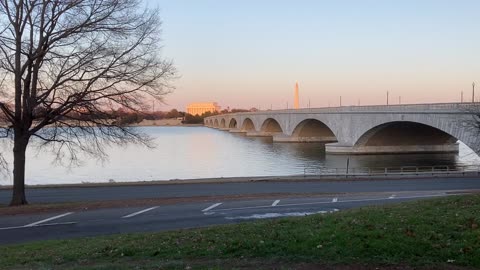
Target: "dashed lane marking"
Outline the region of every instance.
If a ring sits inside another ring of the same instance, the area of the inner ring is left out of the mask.
[[[55,216],[42,220],[23,226],[26,227],[31,227],[36,226],[43,223],[57,219],[73,214],[73,212],[69,212],[59,215]]]
[[[123,216],[122,218],[130,218],[144,213],[155,209],[159,207],[157,206],[149,208],[136,212],[132,213],[128,215]]]
[[[21,229],[32,228],[44,227],[51,226],[68,225],[78,224],[76,223],[78,222],[64,222],[62,223],[53,223],[41,224],[33,226],[24,226],[6,227],[0,228],[0,231],[5,230]]]
[[[202,212],[206,212],[215,208],[221,205],[223,203],[216,203],[202,210]]]

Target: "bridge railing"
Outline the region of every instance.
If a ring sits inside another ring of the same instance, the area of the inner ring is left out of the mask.
[[[480,175],[480,165],[446,165],[424,166],[412,166],[390,167],[363,167],[341,168],[327,168],[309,165],[304,167],[304,176],[349,177],[376,176],[381,176],[424,175],[460,175]]]

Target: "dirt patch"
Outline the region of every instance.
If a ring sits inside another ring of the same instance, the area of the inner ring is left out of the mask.
[[[380,265],[364,265],[360,264],[338,265],[332,265],[310,264],[297,264],[299,265],[294,265],[289,269],[306,270],[463,270],[472,269],[474,268],[469,268],[450,265],[438,266],[428,266],[414,267],[406,265],[388,265],[384,266]],[[282,269],[278,266],[271,269]]]
[[[242,269],[246,270],[255,269],[281,269],[304,270],[472,270],[475,268],[465,267],[447,264],[437,264],[429,266],[411,266],[407,264],[384,265],[380,264],[362,264],[360,263],[344,264],[312,263],[298,262],[283,262],[281,260],[264,259],[266,260],[250,259],[235,259],[217,260],[199,259],[201,260],[186,261],[174,263],[172,264],[177,266],[181,265],[185,269],[210,268],[213,266],[217,266],[221,269]]]
[[[208,259],[186,260],[175,261],[175,260],[160,261],[152,260],[143,260],[127,259],[121,261],[122,266],[132,266],[132,268],[141,269],[204,269],[228,269],[239,269],[243,270],[264,269],[315,270],[470,270],[474,268],[451,265],[447,264],[428,266],[410,266],[406,264],[389,265],[373,264],[340,264],[284,262],[276,260],[266,259],[262,260],[256,259],[218,259],[214,260]],[[117,264],[115,263],[102,265],[107,268],[110,267],[116,268]],[[96,264],[81,264],[82,267],[94,267],[99,266]],[[65,269],[69,269],[69,265],[64,265]],[[145,267],[137,267],[141,265]]]

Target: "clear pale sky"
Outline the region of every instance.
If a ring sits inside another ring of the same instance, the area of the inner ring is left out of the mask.
[[[361,104],[385,104],[387,89],[390,93],[390,103],[398,103],[398,97],[402,95],[402,103],[444,102],[459,101],[462,89],[466,100],[471,100],[472,81],[477,82],[480,98],[480,1],[410,0],[333,0],[329,1],[311,0],[145,0],[149,7],[160,7],[163,24],[163,55],[174,60],[181,78],[175,81],[176,91],[165,98],[167,103],[162,109],[177,108],[183,110],[189,102],[216,101],[223,107],[238,108],[285,108],[287,102],[292,106],[295,80],[300,83],[300,102],[302,107],[308,106],[309,99],[312,107],[337,106],[341,94],[343,105],[357,105],[359,98]]]

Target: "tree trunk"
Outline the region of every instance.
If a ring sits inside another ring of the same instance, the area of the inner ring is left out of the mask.
[[[14,177],[13,186],[13,194],[12,199],[10,204],[11,206],[24,205],[28,204],[25,194],[25,173],[26,153],[26,149],[28,144],[28,140],[23,137],[16,137],[14,140],[13,156],[14,160],[13,162],[14,166],[13,171],[13,179]]]

